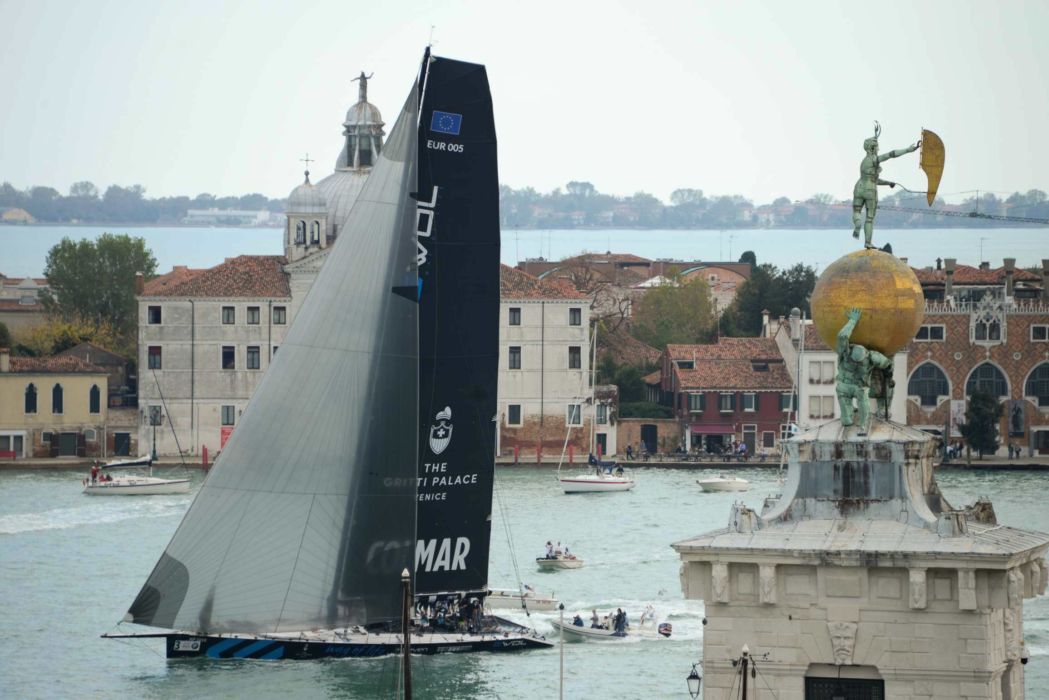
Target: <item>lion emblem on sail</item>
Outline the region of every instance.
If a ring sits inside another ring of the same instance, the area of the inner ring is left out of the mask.
[[[449,445],[452,435],[453,427],[451,423],[452,413],[451,408],[446,406],[445,409],[437,413],[435,419],[436,422],[430,427],[429,444],[432,451],[435,455],[440,455]]]

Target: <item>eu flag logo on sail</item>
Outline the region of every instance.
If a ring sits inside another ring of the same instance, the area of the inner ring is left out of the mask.
[[[430,130],[436,132],[454,135],[459,135],[462,121],[462,115],[435,110],[432,115]]]

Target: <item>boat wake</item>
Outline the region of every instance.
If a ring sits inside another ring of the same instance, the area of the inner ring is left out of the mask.
[[[186,496],[178,498],[161,498],[153,497],[145,501],[122,504],[113,504],[106,498],[106,503],[90,504],[65,508],[58,508],[39,512],[13,513],[0,516],[0,535],[14,535],[40,531],[69,529],[102,524],[109,524],[129,520],[145,518],[180,517],[184,514],[189,502]]]

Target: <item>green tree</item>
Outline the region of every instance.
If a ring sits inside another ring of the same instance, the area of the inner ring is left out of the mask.
[[[809,299],[817,278],[814,268],[800,263],[782,271],[767,263],[752,268],[751,277],[740,286],[732,303],[722,316],[722,330],[725,335],[736,336],[758,336],[762,327],[762,312],[767,309],[772,317],[787,316],[795,306],[808,313]]]
[[[6,348],[10,349],[12,346],[12,339],[8,328],[4,323],[0,322],[0,348]]]
[[[999,446],[997,431],[998,426],[1003,413],[1003,406],[996,398],[987,393],[980,391],[975,391],[970,398],[968,407],[966,411],[966,422],[958,427],[970,448],[977,450],[981,460],[985,452],[995,452]]]
[[[151,251],[146,248],[144,239],[105,233],[96,240],[84,239],[77,241],[65,238],[48,252],[44,273],[51,290],[44,297],[44,302],[50,312],[66,320],[79,319],[96,327],[109,323],[120,336],[133,336],[137,325],[137,306],[134,288],[136,272],[142,272],[148,280],[156,273],[156,261]]]
[[[756,255],[753,251],[749,250],[744,252],[741,256],[739,260],[740,263],[747,263],[753,268],[757,266]]]
[[[701,205],[705,202],[703,190],[697,189],[682,188],[673,191],[670,196],[670,200],[673,206],[690,205]]]
[[[708,284],[705,280],[698,276],[685,282],[678,277],[671,278],[667,284],[649,289],[637,303],[631,331],[635,338],[662,350],[668,343],[698,343],[710,341],[714,325],[713,306]]]

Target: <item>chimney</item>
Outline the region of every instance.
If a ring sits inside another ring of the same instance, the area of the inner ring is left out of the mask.
[[[982,271],[987,271],[990,269],[989,266],[989,262],[987,261],[981,261],[979,265],[979,269]]]
[[[770,318],[770,311],[767,309],[763,309],[761,313],[762,315],[762,330],[761,337],[767,338],[771,337],[770,332],[769,322]]]
[[[801,332],[801,313],[799,308],[795,307],[791,309],[789,323],[790,337],[796,342],[797,342]]]
[[[6,373],[10,372],[10,353],[8,348],[0,348],[0,373]]]
[[[944,289],[945,298],[953,297],[953,282],[956,263],[956,259],[952,258],[944,258],[945,284],[945,291]]]
[[[134,286],[135,294],[141,296],[144,292],[144,274],[141,272],[136,272],[135,277]]]
[[[1042,289],[1041,296],[1044,301],[1049,301],[1049,259],[1042,259]]]
[[[1005,278],[1005,296],[1008,298],[1012,298],[1014,291],[1014,274],[1016,258],[1006,258],[1002,261],[1004,262]]]
[[[942,258],[938,257],[936,259],[936,270],[938,271],[942,269]]]

